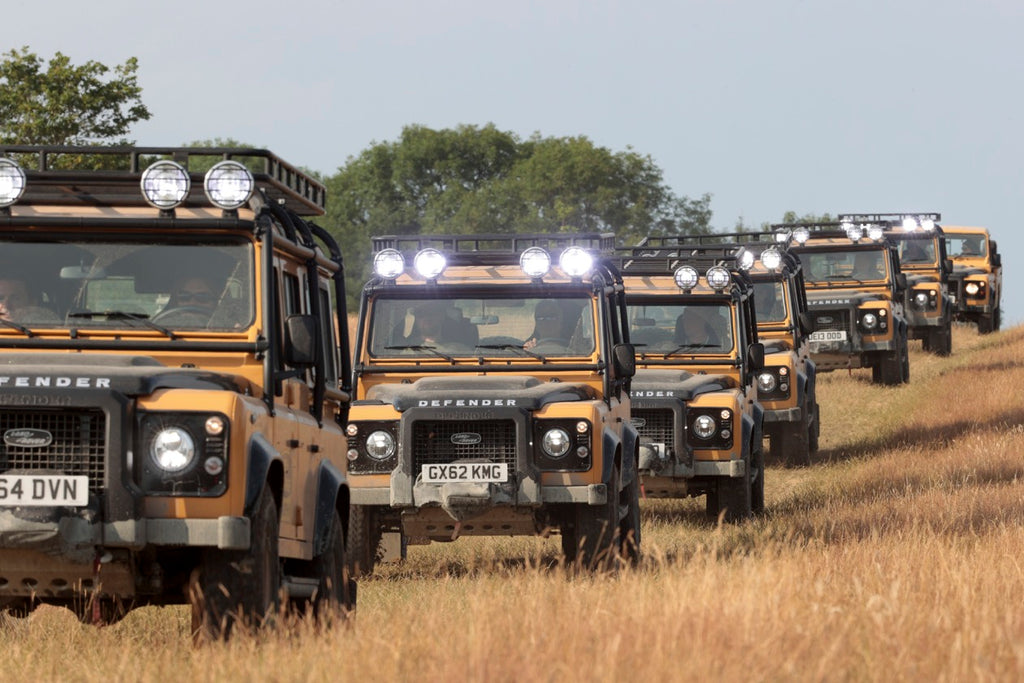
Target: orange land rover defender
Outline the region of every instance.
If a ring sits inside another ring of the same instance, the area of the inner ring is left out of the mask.
[[[947,251],[953,263],[951,282],[956,309],[955,317],[959,320],[976,324],[979,333],[986,334],[999,330],[1001,323],[1002,260],[995,241],[991,239],[987,229],[980,227],[946,226],[944,230]]]
[[[622,553],[636,557],[640,539],[636,432],[630,423],[629,383],[634,371],[634,351],[628,340],[622,279],[601,255],[614,244],[612,235],[467,235],[374,237],[374,276],[362,293],[354,374],[355,395],[347,426],[352,506],[350,533],[354,570],[368,573],[377,561],[381,534],[399,532],[411,543],[451,541],[462,535],[518,535],[560,530],[565,559],[590,567]]]
[[[0,607],[21,614],[42,603],[67,606],[89,621],[116,619],[133,606],[192,602],[195,632],[217,637],[228,635],[240,614],[258,620],[275,607],[282,588],[290,600],[352,607],[353,588],[346,576],[345,533],[349,501],[345,456],[349,371],[346,325],[337,328],[333,307],[345,303],[340,252],[335,241],[309,219],[324,212],[324,186],[265,150],[216,148],[54,147],[0,146],[0,535]]]

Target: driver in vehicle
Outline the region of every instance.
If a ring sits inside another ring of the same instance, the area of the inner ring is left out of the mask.
[[[535,328],[533,332],[523,344],[523,349],[531,349],[539,343],[548,341],[561,344],[565,344],[563,337],[562,327],[563,321],[561,308],[558,303],[552,300],[542,300],[537,305],[534,311]]]
[[[28,286],[23,279],[12,277],[2,277],[0,281],[0,320],[16,320],[24,322],[55,322],[59,320],[58,316],[47,308],[40,307],[32,295]]]
[[[169,322],[179,324],[208,324],[216,311],[219,297],[218,290],[213,284],[212,279],[202,275],[190,274],[179,280],[173,290],[167,303],[163,309],[153,317],[154,322]]]

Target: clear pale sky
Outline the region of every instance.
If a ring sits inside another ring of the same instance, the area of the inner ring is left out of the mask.
[[[1024,279],[1024,236],[1018,226],[1024,180],[1024,3],[1020,0],[583,0],[286,1],[137,3],[117,0],[51,0],[5,5],[0,45],[4,52],[25,45],[47,60],[58,50],[79,64],[91,59],[112,66],[137,56],[143,99],[154,116],[131,131],[139,145],[171,145],[221,136],[269,148],[289,161],[330,174],[374,142],[396,140],[405,124],[442,128],[490,123],[521,136],[584,136],[614,152],[629,148],[652,157],[675,193],[695,198],[710,191],[716,229],[779,220],[787,209],[803,213],[939,211],[945,224],[988,226],[1005,257],[1004,322],[1024,321],[1024,305],[1016,296]]]

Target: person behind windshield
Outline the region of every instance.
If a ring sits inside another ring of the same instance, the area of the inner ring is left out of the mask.
[[[879,257],[880,252],[874,251],[864,251],[856,253],[853,270],[850,276],[854,279],[861,280],[873,280],[882,279],[886,276]]]
[[[721,347],[721,339],[714,329],[709,318],[709,313],[697,306],[690,306],[685,309],[683,313],[678,316],[675,329],[674,343],[684,347],[701,348],[710,348]]]
[[[980,241],[976,238],[965,238],[961,245],[960,256],[976,257],[981,255],[981,248]]]
[[[24,280],[14,277],[2,277],[0,281],[0,319],[7,320],[17,320],[25,322],[53,322],[59,320],[58,316],[47,308],[41,307]]]
[[[780,295],[782,290],[773,283],[757,283],[755,287],[755,302],[756,316],[759,321],[774,322],[784,320],[786,315],[785,306]]]
[[[535,328],[523,345],[523,349],[530,349],[536,346],[539,342],[548,341],[564,344],[562,328],[563,323],[562,310],[558,303],[553,300],[543,300],[537,303],[534,312]]]
[[[432,301],[418,304],[414,309],[414,321],[409,335],[403,340],[403,344],[408,346],[435,345],[442,341],[444,319],[445,319],[444,305],[439,302]]]
[[[901,258],[903,262],[910,263],[927,263],[933,260],[928,254],[923,245],[916,241],[908,241],[905,244]]]

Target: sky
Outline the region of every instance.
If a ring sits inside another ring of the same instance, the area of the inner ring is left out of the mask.
[[[119,0],[49,0],[5,6],[0,46],[4,52],[26,46],[46,61],[60,50],[77,65],[93,59],[111,67],[137,57],[142,98],[154,117],[135,126],[130,135],[140,145],[177,145],[197,140],[230,138],[269,149],[290,162],[330,174],[374,143],[397,140],[404,126],[416,124],[438,129],[491,123],[522,138],[582,136],[615,152],[629,149],[651,157],[676,195],[697,198],[709,192],[716,230],[780,220],[786,211],[808,214],[859,212],[940,212],[943,224],[987,226],[1004,255],[1004,324],[1024,323],[1024,302],[1014,299],[1024,280],[1024,232],[1016,227],[1024,176],[1024,4],[1019,0],[439,0],[345,0],[142,3]]]

